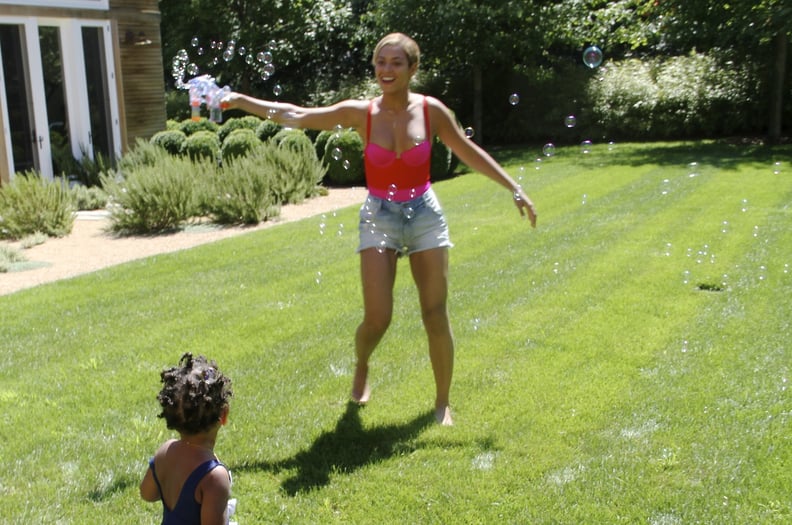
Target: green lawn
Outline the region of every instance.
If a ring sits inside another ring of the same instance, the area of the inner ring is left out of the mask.
[[[157,256],[0,298],[0,523],[159,523],[161,508],[139,500],[137,486],[157,445],[170,435],[156,413],[160,371],[188,351],[213,357],[235,382],[230,423],[221,432],[216,453],[233,470],[238,523],[648,523],[789,523],[792,519],[791,336],[792,248],[792,147],[767,148],[704,143],[595,145],[588,155],[570,146],[537,164],[538,148],[495,152],[538,205],[540,227],[533,232],[511,204],[511,194],[484,177],[468,174],[435,186],[449,218],[452,232],[450,309],[458,347],[452,398],[456,425],[448,429],[433,424],[433,385],[414,287],[406,263],[399,268],[393,326],[372,359],[372,403],[361,410],[346,404],[354,365],[352,335],[361,315],[355,207],[169,255]]]

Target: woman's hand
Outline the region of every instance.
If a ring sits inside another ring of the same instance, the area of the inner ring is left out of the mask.
[[[520,212],[521,216],[525,217],[527,215],[532,227],[535,228],[537,220],[537,214],[533,203],[521,188],[518,188],[513,194],[513,199],[515,204]]]

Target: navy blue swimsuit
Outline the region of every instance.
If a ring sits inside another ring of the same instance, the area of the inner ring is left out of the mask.
[[[162,497],[162,489],[156,474],[153,457],[149,463],[151,468],[154,480],[159,490],[163,506],[163,516],[162,525],[173,525],[200,524],[201,520],[201,505],[195,501],[195,492],[198,485],[204,476],[218,466],[226,466],[216,459],[208,460],[197,467],[188,477],[184,484],[174,509],[168,509]]]

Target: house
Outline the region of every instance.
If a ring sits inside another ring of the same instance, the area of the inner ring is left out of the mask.
[[[148,138],[165,127],[165,95],[158,0],[0,0],[0,122],[2,126],[0,145],[0,185],[8,184],[17,173],[36,169],[46,180],[60,175],[59,164],[65,155],[78,160],[87,157],[115,160],[139,138]]]

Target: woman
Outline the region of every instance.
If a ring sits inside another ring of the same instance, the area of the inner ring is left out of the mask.
[[[361,209],[359,248],[364,306],[364,315],[355,335],[356,364],[351,396],[356,403],[366,403],[370,395],[367,379],[369,358],[390,324],[393,306],[393,293],[398,255],[409,255],[410,267],[418,291],[423,323],[428,337],[429,351],[436,385],[435,416],[441,425],[452,425],[449,396],[453,367],[454,344],[446,306],[448,290],[448,249],[451,245],[444,215],[429,183],[429,171],[432,139],[436,134],[470,169],[483,173],[509,190],[520,213],[535,227],[537,217],[533,204],[521,188],[492,157],[465,136],[448,108],[440,100],[411,92],[410,83],[418,68],[420,52],[416,42],[402,33],[394,33],[384,37],[376,46],[372,60],[381,95],[370,100],[348,100],[326,107],[309,108],[258,99],[232,92],[222,100],[224,107],[240,109],[291,127],[331,130],[337,127],[357,129],[365,141],[364,160],[369,197]]]

